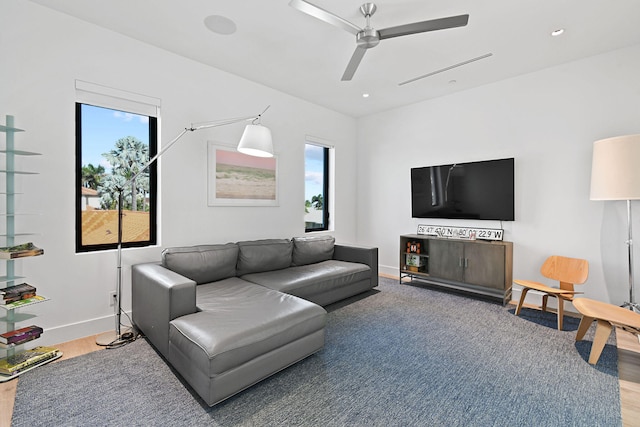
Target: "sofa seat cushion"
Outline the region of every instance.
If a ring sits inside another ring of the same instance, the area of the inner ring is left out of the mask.
[[[231,278],[220,281],[197,286],[197,306],[202,311],[177,318],[170,322],[169,338],[171,345],[186,355],[196,366],[198,370],[210,377],[226,372],[264,354],[311,334],[324,329],[326,321],[326,312],[322,307],[299,298],[249,283],[237,278]]]
[[[280,270],[242,275],[242,279],[261,285],[265,287],[307,299],[312,299],[316,295],[328,292],[337,288],[371,278],[371,269],[365,264],[356,263],[334,260],[329,260],[313,264],[291,267]]]

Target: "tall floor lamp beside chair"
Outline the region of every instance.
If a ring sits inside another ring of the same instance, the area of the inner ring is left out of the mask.
[[[634,134],[604,139],[594,142],[593,151],[590,199],[606,201],[625,200],[627,207],[627,237],[626,243],[628,250],[628,284],[629,300],[624,302],[621,306],[640,313],[640,305],[635,301],[634,290],[634,268],[632,226],[632,200],[640,200],[640,169],[637,162],[640,157],[640,134]]]
[[[520,298],[514,314],[519,315],[526,296],[529,290],[535,290],[543,293],[542,306],[542,310],[546,312],[548,297],[556,297],[558,302],[557,317],[558,330],[563,330],[564,305],[564,301],[572,301],[575,294],[582,293],[574,291],[574,285],[578,284],[582,284],[588,279],[589,267],[588,260],[558,256],[554,255],[547,258],[541,267],[540,271],[543,277],[560,282],[558,288],[547,286],[539,282],[524,280],[514,280],[514,283],[523,287]]]

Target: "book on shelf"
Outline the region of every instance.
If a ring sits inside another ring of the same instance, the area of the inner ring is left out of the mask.
[[[36,296],[36,288],[33,286],[26,283],[22,283],[22,284],[11,286],[0,290],[0,294],[5,304],[7,304],[23,299],[27,299]]]
[[[30,326],[21,328],[16,330],[10,331],[0,334],[0,343],[7,344],[13,344],[17,345],[38,338],[43,332],[43,328],[35,325]]]
[[[7,375],[14,375],[34,365],[50,359],[55,358],[58,354],[58,349],[51,347],[40,346],[29,350],[24,351],[8,357],[0,359],[0,374]]]
[[[44,250],[36,246],[31,242],[18,245],[9,247],[0,247],[0,259],[11,259],[41,255],[44,253]]]
[[[0,306],[8,310],[19,308],[26,305],[29,305],[45,301],[48,299],[40,295],[36,295],[30,298],[23,299],[2,305],[0,303]]]

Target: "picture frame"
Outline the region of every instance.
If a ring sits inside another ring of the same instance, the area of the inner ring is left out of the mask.
[[[212,141],[208,141],[208,180],[207,184],[208,200],[208,206],[279,206],[278,193],[278,162],[276,156],[269,158],[251,156],[238,152],[235,147],[228,146]]]

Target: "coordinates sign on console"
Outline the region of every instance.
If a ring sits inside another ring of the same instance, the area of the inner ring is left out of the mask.
[[[503,240],[504,231],[501,229],[486,229],[480,228],[458,227],[431,225],[418,225],[417,234],[422,235],[437,236],[435,237],[469,240]]]

